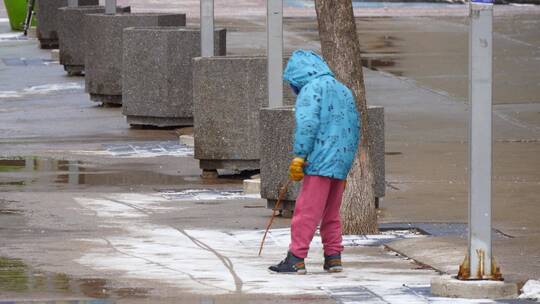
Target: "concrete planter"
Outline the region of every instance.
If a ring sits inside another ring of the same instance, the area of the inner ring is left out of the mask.
[[[123,114],[127,116],[127,122],[131,125],[146,125],[160,127],[185,126],[193,126],[192,70],[192,58],[200,56],[200,30],[177,27],[150,27],[140,28],[126,28],[123,33],[124,49],[123,55],[122,86]],[[226,29],[215,30],[215,55],[226,55]]]
[[[123,38],[122,34],[124,29],[130,27],[163,26],[183,26],[186,22],[185,14],[147,13],[138,13],[136,14],[118,14],[114,15],[98,14],[89,14],[84,16],[84,31],[86,38],[85,71],[85,76],[86,92],[90,94],[91,100],[108,104],[122,104],[122,66]]]
[[[60,58],[60,64],[64,65],[65,71],[71,76],[78,76],[84,74],[84,63],[86,44],[86,38],[83,28],[83,23],[82,21],[85,14],[95,14],[104,13],[105,11],[104,6],[81,6],[79,7],[63,7],[59,9],[58,24],[58,30]],[[117,11],[120,13],[130,13],[130,6],[127,7],[118,7]]]
[[[68,6],[68,0],[41,0],[37,3],[38,7],[36,15],[37,23],[37,37],[40,43],[40,47],[44,49],[51,49],[58,48],[59,44],[59,37],[58,33],[59,27],[58,21],[59,17],[59,8]],[[79,6],[95,6],[99,5],[99,0],[79,0]]]
[[[221,169],[229,169],[238,171],[259,169],[260,149],[259,118],[260,109],[268,105],[267,96],[267,80],[266,57],[239,56],[195,58],[193,68],[193,101],[195,152],[195,158],[200,161],[200,168],[206,171]],[[289,91],[285,90],[289,104],[293,102],[294,98]]]
[[[263,144],[261,146],[261,197],[267,199],[267,208],[274,208],[275,203],[278,198],[279,189],[285,184],[288,178],[288,166],[293,156],[292,152],[293,134],[295,125],[294,112],[293,107],[283,107],[285,108],[271,109],[266,108],[261,110],[261,140]],[[384,124],[384,107],[368,107],[369,127],[371,135],[371,143],[373,159],[375,183],[375,195],[377,199],[385,196],[385,161]],[[294,210],[294,203],[299,192],[300,184],[295,182],[290,186],[288,191],[282,204],[282,210]]]

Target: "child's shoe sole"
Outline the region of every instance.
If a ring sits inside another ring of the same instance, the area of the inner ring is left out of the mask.
[[[291,275],[306,275],[307,273],[307,271],[306,270],[302,271],[301,270],[294,272],[278,272],[267,269],[270,274],[274,274]]]
[[[343,271],[343,267],[341,266],[333,266],[335,267],[331,267],[327,269],[325,269],[325,270],[330,273],[338,273]]]

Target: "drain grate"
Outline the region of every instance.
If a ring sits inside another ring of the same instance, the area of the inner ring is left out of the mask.
[[[320,288],[339,304],[387,304],[418,303],[445,304],[526,304],[539,303],[533,301],[520,299],[504,300],[468,299],[445,298],[432,295],[430,289],[430,285],[414,285],[404,284],[400,287],[396,287],[387,289],[372,286],[371,288],[364,286],[344,287],[330,288],[322,287]]]
[[[358,286],[354,287],[330,288],[321,288],[333,299],[337,302],[341,304],[360,304],[358,303],[367,304],[387,304],[389,303],[379,296],[367,288],[362,286]]]
[[[447,298],[435,296],[431,294],[430,286],[422,285],[413,285],[403,284],[403,292],[407,294],[414,295],[425,300],[426,303],[441,304],[461,304],[459,303],[468,304],[528,304],[539,303],[531,300],[523,299],[493,300],[484,300],[480,299],[476,300],[470,299],[463,299]]]

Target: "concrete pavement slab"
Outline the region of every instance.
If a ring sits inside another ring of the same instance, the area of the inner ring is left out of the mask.
[[[467,243],[466,238],[446,237],[429,237],[429,238],[409,240],[402,240],[386,244],[390,249],[400,253],[423,264],[431,266],[440,271],[446,273],[453,275],[457,275],[458,268],[465,256]],[[528,236],[495,240],[493,244],[494,255],[498,265],[501,267],[502,274],[506,281],[515,282],[522,285],[529,279],[537,278],[540,271],[540,245],[538,236]]]

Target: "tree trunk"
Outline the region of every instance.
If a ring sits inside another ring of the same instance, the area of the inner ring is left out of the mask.
[[[359,40],[357,34],[352,4],[352,0],[315,0],[322,51],[323,56],[338,79],[353,91],[355,97],[358,110],[361,115],[362,127],[362,136],[361,143],[350,173],[347,179],[347,187],[345,192],[341,209],[341,215],[344,234],[372,234],[377,233],[377,213],[375,208],[374,179],[371,162],[369,142],[367,109]]]

